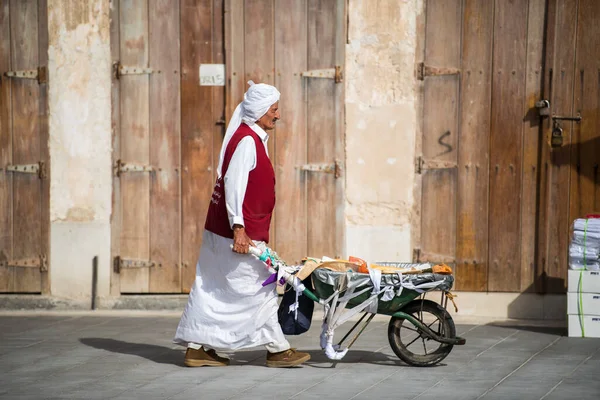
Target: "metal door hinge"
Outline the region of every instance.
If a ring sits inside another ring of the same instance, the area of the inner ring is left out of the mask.
[[[317,78],[330,79],[334,79],[335,83],[341,83],[343,80],[343,74],[341,66],[335,66],[334,68],[322,69],[318,69],[306,71],[301,73],[301,76],[307,78]]]
[[[37,174],[40,179],[46,178],[46,170],[44,162],[41,161],[36,164],[29,164],[7,165],[5,168],[6,172],[21,173]]]
[[[337,160],[332,164],[327,164],[323,163],[321,164],[317,163],[313,164],[306,164],[295,167],[302,171],[314,172],[329,173],[334,174],[335,179],[341,177],[341,169],[342,171],[341,163]]]
[[[418,263],[430,262],[433,263],[445,263],[452,264],[456,262],[455,256],[448,255],[444,255],[422,251],[420,248],[413,248],[413,262]]]
[[[438,169],[450,169],[457,168],[457,162],[448,161],[432,160],[427,160],[421,156],[418,156],[415,163],[416,174],[422,174],[425,170]]]
[[[115,256],[113,262],[113,269],[115,273],[120,273],[121,269],[142,268],[150,268],[155,267],[162,268],[164,263],[150,260],[124,258],[120,256]],[[180,264],[176,264],[177,268]]]
[[[47,83],[47,66],[41,66],[36,69],[28,70],[7,71],[4,75],[9,78],[18,79],[33,79],[37,80],[39,84],[43,84]]]
[[[416,74],[418,80],[423,80],[427,76],[455,75],[460,75],[461,69],[448,67],[449,68],[441,67],[437,67],[426,65],[422,62],[417,64],[417,69]]]
[[[113,75],[116,79],[120,79],[121,75],[136,75],[151,74],[155,72],[152,68],[147,67],[131,66],[126,66],[121,64],[119,60],[113,64]],[[155,71],[159,73],[162,71]]]
[[[114,174],[119,177],[122,173],[129,172],[151,172],[156,170],[153,166],[143,165],[136,164],[126,163],[121,160],[117,160],[117,161],[114,167]]]
[[[16,259],[12,260],[0,261],[0,267],[10,267],[33,268],[39,268],[40,272],[45,272],[48,270],[47,259],[46,254],[39,255],[41,256],[22,259]]]

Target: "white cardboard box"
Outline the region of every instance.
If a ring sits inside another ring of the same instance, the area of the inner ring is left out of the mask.
[[[590,271],[568,270],[568,292],[579,292],[596,293],[600,293],[600,271]],[[579,287],[581,279],[581,289]]]
[[[586,293],[568,292],[567,295],[567,314],[580,314],[596,316],[600,316],[600,293]],[[581,300],[581,310],[579,309],[580,305]]]
[[[600,338],[600,316],[584,315],[581,316],[577,315],[568,315],[568,337],[582,337],[584,336],[582,331],[585,331],[585,337],[596,338]],[[584,329],[582,330],[582,324]]]

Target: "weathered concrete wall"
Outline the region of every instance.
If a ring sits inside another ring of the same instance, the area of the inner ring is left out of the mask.
[[[364,257],[367,261],[398,260],[410,260],[412,256],[411,243],[411,223],[414,205],[414,169],[415,143],[418,121],[417,117],[418,91],[414,73],[417,54],[417,23],[424,9],[423,0],[350,0],[348,12],[348,42],[346,49],[346,200],[345,208],[346,230],[346,253]]]
[[[49,56],[48,68],[49,78],[49,142],[51,179],[50,196],[51,238],[50,275],[52,296],[82,298],[90,297],[92,277],[92,258],[99,255],[98,295],[108,295],[110,271],[110,224],[112,185],[111,166],[111,75],[109,2],[105,0],[48,0]]]

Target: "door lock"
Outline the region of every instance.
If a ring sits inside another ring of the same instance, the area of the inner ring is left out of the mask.
[[[563,143],[563,130],[558,121],[554,121],[554,126],[552,130],[550,140],[550,144],[551,148],[555,148],[562,147]]]
[[[560,120],[568,121],[572,121],[581,122],[582,118],[580,114],[579,113],[574,117],[560,116],[554,115],[553,114],[552,119],[555,123]]]
[[[539,101],[535,103],[536,108],[538,108],[538,111],[540,116],[549,116],[550,114],[550,103],[549,101],[544,99]]]

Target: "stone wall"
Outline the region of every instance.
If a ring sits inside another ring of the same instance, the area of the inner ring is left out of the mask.
[[[98,295],[107,295],[109,290],[110,256],[110,225],[112,185],[111,150],[111,71],[109,2],[104,0],[48,0],[49,57],[48,65],[49,87],[49,148],[51,164],[50,201],[50,238],[51,294],[56,297],[85,298],[90,296],[92,281],[92,258],[99,255]]]
[[[418,128],[418,88],[414,74],[418,47],[418,26],[424,10],[423,0],[349,0],[348,41],[346,48],[346,191],[345,217],[346,227],[346,253],[363,257],[369,261],[386,260],[410,260],[412,256],[411,235],[411,224],[414,218],[414,167],[415,147]]]

